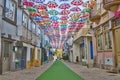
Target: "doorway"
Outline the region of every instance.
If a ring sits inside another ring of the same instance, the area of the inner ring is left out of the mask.
[[[120,28],[119,28],[115,30],[115,52],[116,58],[115,56],[116,62],[116,66],[120,66]]]
[[[10,58],[11,48],[10,50],[11,46],[10,48],[11,44],[11,43],[6,41],[4,42],[3,43],[3,72],[6,72],[10,70]]]

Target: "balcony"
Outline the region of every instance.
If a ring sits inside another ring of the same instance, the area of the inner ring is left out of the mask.
[[[104,7],[103,5],[103,7],[107,10],[114,12],[117,11],[120,4],[120,0],[103,0]]]
[[[94,9],[92,10],[91,11],[90,15],[90,19],[93,23],[94,22],[98,24],[100,20],[101,16],[100,13],[100,9],[96,10],[98,9]]]

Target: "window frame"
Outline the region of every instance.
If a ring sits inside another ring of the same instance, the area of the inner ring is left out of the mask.
[[[6,3],[7,5],[6,0],[4,0],[4,4],[3,15],[3,20],[4,20],[14,25],[16,25],[17,21],[17,2],[15,0],[8,0],[10,1],[9,5],[11,2],[12,1],[14,3],[15,7],[15,8],[14,21],[6,16],[5,13],[6,15]],[[9,7],[9,9],[10,9],[10,8]]]
[[[24,11],[23,10],[22,17],[22,25],[27,28],[28,26],[28,24],[29,20],[28,22],[29,18],[28,14]],[[27,21],[25,26],[23,23],[23,18],[24,14],[27,18]]]

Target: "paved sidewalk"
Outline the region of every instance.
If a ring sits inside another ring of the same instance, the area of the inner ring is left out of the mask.
[[[79,75],[85,79],[86,80],[120,80],[120,74],[117,74],[107,73],[106,70],[101,69],[103,70],[101,70],[97,68],[87,68],[86,66],[82,66],[79,64],[72,63],[65,61],[64,63],[70,68],[74,71]],[[53,62],[48,62],[50,63],[46,63],[39,67],[35,67],[31,69],[28,70],[26,69],[13,72],[8,72],[2,75],[0,75],[0,80],[34,80],[39,76],[52,65]]]
[[[107,73],[106,70],[101,69],[97,68],[88,68],[85,66],[83,66],[79,64],[72,63],[65,61],[64,63],[70,68],[74,71],[79,75],[85,79],[86,80],[120,80],[120,74]]]
[[[52,65],[53,62],[48,62],[50,63],[46,63],[42,65],[39,67],[35,67],[31,69],[26,69],[13,72],[8,72],[2,75],[0,75],[0,80],[34,80],[39,76]]]

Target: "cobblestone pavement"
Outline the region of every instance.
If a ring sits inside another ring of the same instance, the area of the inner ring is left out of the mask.
[[[39,67],[35,67],[31,69],[26,69],[13,72],[8,72],[2,75],[0,75],[0,80],[34,80],[39,76],[52,65],[52,62],[48,62],[50,63],[46,63],[42,65]]]
[[[86,80],[120,80],[120,74],[107,73],[107,70],[105,70],[97,68],[87,68],[86,66],[82,66],[82,65],[68,62],[65,61],[65,63],[70,69],[71,67],[71,70],[75,71],[75,72]]]
[[[79,75],[85,79],[86,80],[120,80],[120,74],[117,74],[107,73],[106,70],[95,68],[88,68],[84,66],[82,66],[79,64],[72,63],[65,61],[64,63],[70,68],[74,71]],[[46,70],[52,65],[52,62],[48,62],[50,63],[45,63],[45,64],[39,67],[35,67],[31,69],[28,70],[26,69],[13,72],[8,72],[2,75],[0,75],[0,80],[34,80]]]

